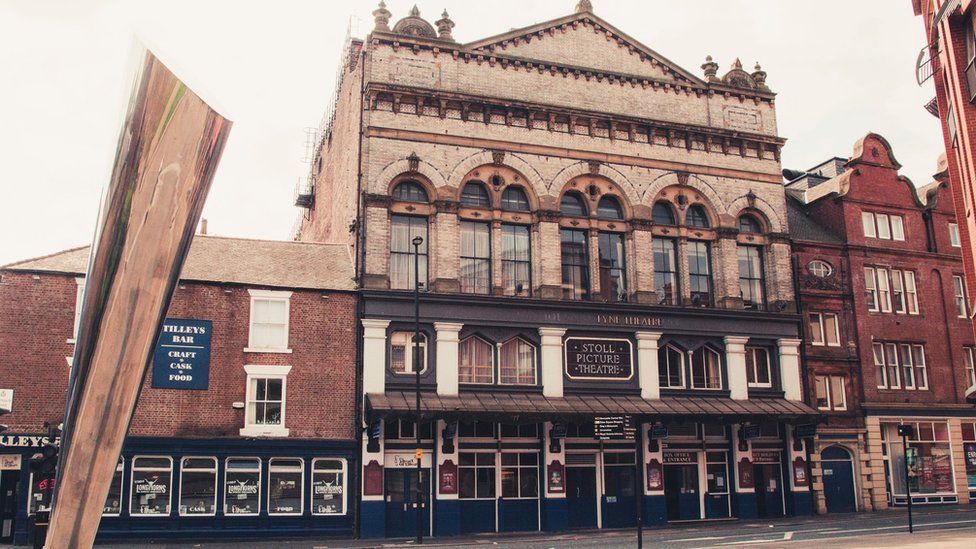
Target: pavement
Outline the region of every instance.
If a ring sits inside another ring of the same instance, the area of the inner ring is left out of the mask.
[[[915,533],[909,534],[907,524],[907,510],[899,509],[877,512],[763,520],[737,520],[700,522],[644,528],[644,546],[649,548],[686,549],[760,547],[764,549],[813,547],[824,545],[834,548],[859,548],[976,549],[976,505],[954,506],[916,508],[914,515]],[[425,538],[423,546],[434,548],[552,549],[565,547],[611,549],[637,548],[636,529],[616,530],[594,530],[555,534],[541,533],[500,535],[496,534],[469,535],[451,538]],[[158,542],[98,543],[96,547],[143,549],[278,549],[390,549],[416,546],[412,540],[398,539],[376,540],[249,540],[210,542]]]

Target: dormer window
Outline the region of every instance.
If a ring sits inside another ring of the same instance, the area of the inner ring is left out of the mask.
[[[395,186],[393,193],[393,199],[400,201],[426,203],[430,201],[427,193],[423,187],[417,182],[413,181],[405,181]]]
[[[579,193],[573,192],[567,192],[562,198],[560,206],[560,211],[563,215],[579,217],[583,217],[587,216],[587,210],[582,197]]]
[[[612,220],[623,220],[623,212],[620,204],[618,200],[611,196],[603,196],[598,203],[597,217],[601,219]]]
[[[506,211],[521,212],[528,212],[531,208],[527,197],[523,189],[516,186],[509,186],[503,192],[501,202],[502,209]]]
[[[460,201],[462,205],[470,207],[483,208],[491,208],[491,201],[489,195],[484,185],[481,182],[473,181],[467,183],[462,190]]]
[[[652,219],[655,224],[664,225],[677,225],[673,208],[665,202],[661,201],[655,203],[652,210]]]

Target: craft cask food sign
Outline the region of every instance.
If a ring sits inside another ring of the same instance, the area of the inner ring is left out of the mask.
[[[212,322],[208,320],[166,318],[163,324],[153,357],[152,387],[156,388],[177,389],[206,390],[208,386],[211,345]]]
[[[571,379],[599,380],[608,381],[627,381],[633,378],[632,346],[630,341],[625,339],[591,338],[570,337],[566,339],[564,346],[565,354],[565,367],[566,375]]]

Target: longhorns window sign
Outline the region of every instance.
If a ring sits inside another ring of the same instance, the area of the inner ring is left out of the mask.
[[[630,381],[634,376],[632,345],[628,339],[590,338],[571,337],[566,339],[564,344],[565,358],[565,373],[571,379],[613,381]]]

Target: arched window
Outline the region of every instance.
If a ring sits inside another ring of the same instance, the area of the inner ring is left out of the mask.
[[[707,346],[703,346],[694,351],[691,356],[692,366],[692,389],[721,389],[722,385],[721,364],[719,354],[714,350]]]
[[[493,349],[492,345],[480,338],[473,336],[462,340],[459,345],[459,362],[458,379],[460,383],[469,383],[490,384],[494,382]]]
[[[600,200],[598,204],[597,216],[601,219],[619,220],[623,219],[623,213],[622,208],[618,200],[612,196],[603,196]]]
[[[396,374],[414,374],[416,371],[413,365],[415,332],[395,332],[391,335],[390,342],[390,369]],[[423,373],[427,370],[426,349],[426,335],[420,334],[418,349],[419,353],[420,372]]]
[[[576,192],[567,192],[562,196],[560,207],[560,212],[564,215],[583,217],[587,216],[587,210],[581,195]]]
[[[531,208],[527,196],[522,188],[515,186],[508,186],[503,192],[501,205],[503,210],[521,212],[528,212]]]
[[[740,232],[743,233],[757,234],[762,232],[762,227],[758,220],[753,215],[745,214],[739,217],[738,222],[738,227]]]
[[[481,182],[473,181],[466,183],[462,190],[460,201],[462,205],[471,207],[488,208],[492,207],[489,195],[484,185]]]
[[[708,217],[703,207],[698,205],[692,205],[688,210],[685,217],[686,226],[700,228],[709,228],[710,225]]]
[[[652,210],[652,218],[655,224],[670,225],[676,225],[676,221],[673,209],[667,202],[660,201],[655,203]]]
[[[429,199],[426,191],[420,184],[414,181],[405,181],[394,187],[393,196],[395,200],[427,203]]]
[[[684,376],[684,360],[685,354],[675,347],[670,344],[660,348],[658,352],[659,382],[661,388],[685,388]]]
[[[821,260],[813,260],[808,265],[808,271],[810,274],[819,278],[825,278],[829,276],[833,273],[833,267],[828,262]]]
[[[514,338],[500,345],[499,354],[499,363],[500,383],[504,384],[527,385],[536,385],[536,358],[535,347],[520,338]]]

